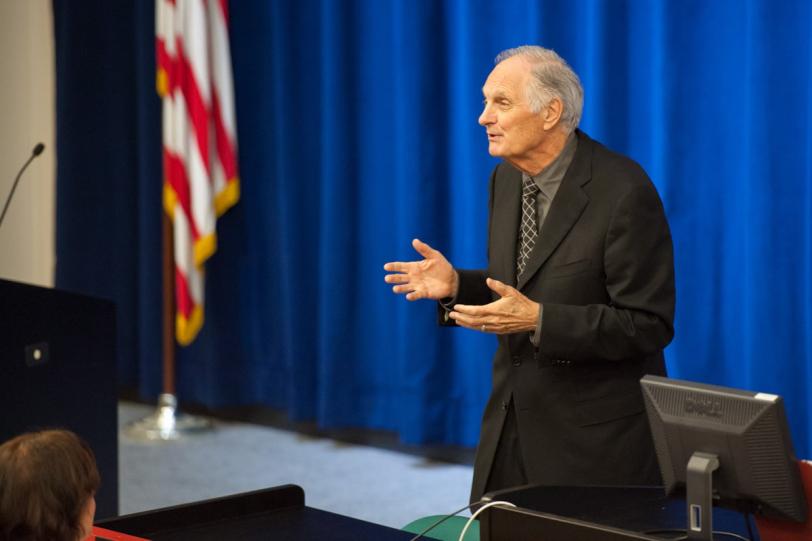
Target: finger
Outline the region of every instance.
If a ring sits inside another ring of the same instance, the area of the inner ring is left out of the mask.
[[[482,332],[481,327],[481,325],[475,326],[470,325],[466,323],[457,321],[459,322],[456,322],[458,326],[468,329]]]
[[[471,328],[481,328],[482,324],[486,324],[483,319],[478,317],[460,313],[461,312],[453,311],[449,313],[449,317],[454,320],[459,324],[466,327]]]
[[[462,319],[461,316],[456,319],[455,321],[458,326],[472,330],[489,334],[501,334],[503,330],[492,322],[488,323],[483,319],[479,318],[473,319]]]
[[[512,287],[507,285],[500,281],[492,278],[487,278],[486,281],[487,286],[502,297],[508,296],[512,294],[516,290]]]
[[[390,283],[407,283],[409,280],[409,276],[406,274],[386,274],[385,277],[385,282]]]
[[[407,284],[403,285],[397,285],[392,287],[392,291],[395,293],[399,294],[408,293],[415,291],[414,287],[410,284]]]
[[[475,305],[466,305],[458,304],[453,306],[453,310],[464,314],[472,316],[476,316],[483,315],[486,311],[483,306]]]
[[[415,301],[420,299],[425,298],[425,294],[421,292],[417,291],[413,291],[409,293],[408,293],[405,298],[410,301]],[[404,286],[399,286],[402,287],[406,287]]]
[[[408,272],[409,269],[413,262],[389,262],[384,265],[384,270],[392,272]]]
[[[426,258],[432,257],[437,251],[427,244],[423,242],[418,239],[413,239],[412,244],[413,248],[421,255]]]

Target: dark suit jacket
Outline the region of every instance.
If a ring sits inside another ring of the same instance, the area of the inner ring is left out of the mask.
[[[512,285],[543,306],[540,348],[536,351],[526,333],[501,336],[493,362],[493,387],[483,418],[472,487],[472,501],[479,498],[485,489],[509,401],[514,401],[525,469],[531,483],[570,485],[658,484],[659,474],[638,380],[645,374],[665,375],[663,348],[672,340],[675,293],[672,242],[662,203],[651,181],[637,163],[611,151],[579,130],[577,151],[553,201],[523,276],[516,284],[516,251],[520,214],[522,174],[506,162],[497,166],[491,177],[488,258],[487,271],[460,271],[459,304],[485,304],[497,298],[484,283],[486,275]]]

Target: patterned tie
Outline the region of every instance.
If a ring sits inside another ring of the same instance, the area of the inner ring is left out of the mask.
[[[537,197],[540,190],[535,181],[529,177],[524,177],[523,183],[522,202],[522,213],[519,244],[517,254],[517,279],[523,273],[530,255],[534,247],[538,234]]]

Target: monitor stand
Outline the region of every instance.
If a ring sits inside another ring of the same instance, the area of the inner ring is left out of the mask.
[[[700,452],[694,452],[687,465],[686,490],[688,524],[687,531],[687,540],[713,541],[712,516],[713,474],[719,467],[718,455]]]

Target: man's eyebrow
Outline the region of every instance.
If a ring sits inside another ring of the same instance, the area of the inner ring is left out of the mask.
[[[495,90],[491,97],[493,101],[501,100],[506,101],[510,101],[510,97],[502,90]],[[483,87],[483,89],[483,97],[488,98]]]

